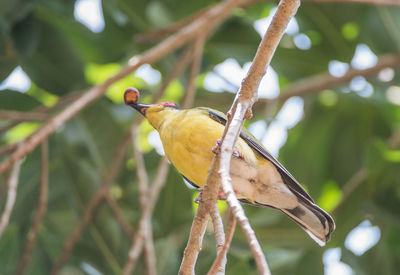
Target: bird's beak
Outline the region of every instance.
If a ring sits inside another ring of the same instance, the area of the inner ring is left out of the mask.
[[[153,104],[149,104],[133,103],[129,103],[126,105],[128,105],[135,109],[139,112],[144,116],[146,116],[146,111],[149,107],[153,106]]]
[[[124,98],[125,104],[130,106],[138,111],[144,116],[146,115],[146,110],[150,107],[154,105],[150,104],[144,104],[138,103],[139,97],[139,91],[135,88],[129,87],[131,88],[127,88],[124,94]]]

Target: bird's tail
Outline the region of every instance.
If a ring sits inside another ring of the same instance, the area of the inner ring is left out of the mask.
[[[318,206],[309,200],[304,198],[300,195],[298,198],[299,205],[292,209],[279,209],[284,213],[292,219],[302,227],[319,245],[324,246],[326,242],[330,240],[330,235],[335,228],[335,224],[331,216],[326,212]]]

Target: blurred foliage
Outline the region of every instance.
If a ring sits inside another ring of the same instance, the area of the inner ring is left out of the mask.
[[[370,97],[361,97],[346,85],[305,98],[303,119],[289,131],[287,140],[280,152],[279,158],[307,189],[315,200],[328,210],[333,210],[337,228],[326,248],[320,248],[294,223],[277,211],[244,206],[265,252],[273,274],[323,274],[322,255],[327,248],[341,247],[343,261],[350,266],[355,274],[396,274],[400,268],[400,147],[390,145],[388,141],[400,127],[400,107],[389,102],[385,95],[387,87],[400,84],[399,70],[395,68],[395,77],[389,82],[382,82],[375,76],[368,79],[374,91]],[[132,56],[152,47],[157,41],[140,44],[134,43],[133,37],[137,34],[168,25],[218,1],[179,1],[104,0],[102,4],[105,26],[103,31],[95,34],[74,19],[74,1],[56,0],[0,0],[0,81],[4,80],[16,66],[21,66],[33,82],[29,91],[25,93],[9,90],[0,91],[0,109],[29,111],[39,106],[54,104],[57,98],[101,82],[114,73]],[[85,207],[106,174],[116,149],[138,114],[121,104],[123,90],[130,85],[143,89],[143,102],[156,92],[161,83],[151,85],[138,76],[130,76],[111,86],[106,95],[69,121],[50,137],[50,182],[48,208],[25,274],[47,274],[60,254],[63,244],[76,224],[80,221]],[[294,36],[286,34],[272,61],[272,66],[278,74],[280,83],[285,85],[305,77],[327,72],[330,60],[350,63],[358,44],[366,44],[377,56],[400,51],[400,11],[396,8],[349,4],[315,4],[308,2],[302,4],[296,17],[300,32],[305,34],[311,39],[311,49],[299,50],[293,42]],[[232,17],[220,26],[206,44],[195,106],[205,105],[226,112],[234,98],[231,93],[210,93],[202,85],[204,74],[227,58],[235,58],[241,65],[252,60],[260,38],[253,27],[254,21],[267,16],[275,4],[263,2],[235,10]],[[161,193],[152,219],[159,274],[176,274],[187,240],[193,216],[192,191],[186,188],[176,170],[170,169],[166,186]],[[126,260],[131,242],[119,226],[107,205],[103,204],[96,212],[93,222],[85,230],[63,270],[64,274],[87,274],[89,265],[104,274],[119,273]],[[37,148],[23,162],[16,204],[9,224],[0,241],[0,274],[13,274],[21,258],[37,204],[40,176],[40,154]],[[134,159],[129,151],[111,192],[135,231],[140,217]],[[344,246],[347,234],[366,218],[381,229],[381,237],[377,245],[358,257]],[[256,274],[256,266],[244,236],[239,228],[235,235],[228,257],[227,274]],[[208,230],[196,268],[198,274],[205,274],[215,256],[215,243],[212,233]],[[145,153],[146,166],[152,179],[160,159],[146,139],[151,126],[143,124],[139,142]],[[38,126],[34,123],[24,123],[0,137],[0,145],[23,138]],[[165,99],[176,101],[182,98],[187,79],[185,74],[168,87]],[[165,78],[180,57],[177,51],[152,66]],[[366,171],[366,178],[348,194],[344,194],[346,184],[361,168]],[[5,198],[4,176],[1,176],[0,201],[3,210]],[[144,262],[141,256],[135,274],[144,274]],[[256,112],[254,120],[264,119],[264,111]],[[6,125],[6,121],[0,121],[0,126]]]

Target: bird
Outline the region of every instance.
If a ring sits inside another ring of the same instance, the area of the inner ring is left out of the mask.
[[[263,207],[268,207],[280,210],[294,221],[309,234],[312,239],[322,246],[330,239],[331,234],[335,229],[335,224],[331,216],[317,205],[305,190],[283,165],[267,151],[260,141],[243,128],[236,143],[232,156],[230,173],[234,190],[237,197],[242,203]],[[158,131],[166,156],[188,183],[194,187],[200,189],[204,186],[208,175],[208,171],[215,153],[216,144],[220,142],[227,119],[223,112],[204,107],[184,109],[174,103],[168,101],[157,104],[146,104],[138,103],[139,91],[135,88],[127,88],[124,94],[125,104],[133,108],[146,118],[151,125]]]

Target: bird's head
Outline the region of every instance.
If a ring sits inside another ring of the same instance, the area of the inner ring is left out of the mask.
[[[139,91],[135,88],[127,88],[124,94],[124,98],[125,104],[130,106],[135,109],[145,117],[146,117],[151,124],[156,128],[158,128],[159,123],[166,118],[171,114],[175,113],[177,110],[181,110],[182,108],[174,103],[168,101],[157,104],[146,104],[138,103],[139,95]]]

